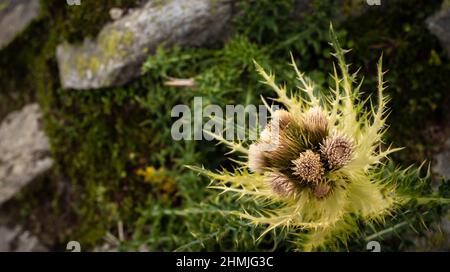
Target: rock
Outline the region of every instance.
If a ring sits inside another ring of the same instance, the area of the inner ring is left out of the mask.
[[[22,110],[11,113],[4,119],[0,125],[0,205],[12,197],[23,187],[50,169],[53,163],[50,154],[49,141],[42,128],[41,123],[41,113],[38,104],[31,104],[24,107]]]
[[[28,231],[24,230],[20,226],[16,226],[12,228],[2,225],[0,225],[0,252],[38,252],[49,251],[39,242],[38,238],[33,235]]]
[[[21,32],[36,18],[39,14],[40,7],[39,0],[17,0],[13,1],[9,0],[0,0],[0,50],[7,45]]]
[[[447,179],[450,179],[450,139],[449,137],[445,144],[442,148],[441,152],[440,152],[434,156],[435,163],[433,167],[433,171],[443,176]]]
[[[114,8],[110,9],[109,13],[112,20],[116,20],[120,19],[123,15],[124,12],[123,9],[117,8]]]
[[[450,6],[443,5],[443,8],[439,11],[427,19],[426,22],[427,27],[439,40],[442,46],[447,52],[448,57],[450,58]]]
[[[216,41],[223,38],[225,29],[231,17],[231,1],[209,0],[170,0],[166,1],[150,1],[141,8],[132,11],[122,18],[104,27],[95,40],[86,39],[82,45],[61,44],[57,48],[57,58],[62,86],[66,89],[93,89],[123,85],[140,74],[142,65],[149,54],[162,44],[169,46],[176,44],[186,46],[198,46]]]

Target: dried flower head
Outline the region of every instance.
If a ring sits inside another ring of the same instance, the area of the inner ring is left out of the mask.
[[[261,132],[260,135],[260,140],[261,142],[270,143],[271,139],[272,139],[271,134],[271,128],[269,123]]]
[[[251,171],[257,173],[262,173],[264,168],[266,165],[266,160],[263,152],[265,151],[264,147],[264,143],[254,143],[249,146],[248,155],[248,166],[250,170]]]
[[[303,117],[303,124],[306,130],[315,134],[319,134],[323,135],[326,133],[328,125],[328,120],[326,115],[319,105],[311,108],[307,111],[306,112]]]
[[[266,179],[269,184],[274,192],[283,197],[291,197],[295,195],[297,189],[295,183],[286,176],[283,174],[276,172],[269,172]]]
[[[280,110],[275,111],[272,116],[271,125],[273,126],[276,124],[278,124],[279,129],[282,130],[288,126],[288,124],[292,122],[293,120],[292,114],[285,110],[280,109]]]
[[[327,137],[321,146],[320,150],[322,155],[326,158],[329,167],[333,169],[342,167],[348,163],[351,160],[354,147],[353,141],[348,137],[343,135],[338,135],[334,134]]]
[[[299,177],[302,181],[313,182],[318,182],[321,178],[324,173],[324,169],[322,163],[320,159],[320,155],[315,153],[310,150],[301,153],[299,157],[291,162],[295,165],[292,168],[293,174]]]
[[[278,134],[283,130],[293,121],[293,117],[292,116],[288,111],[284,110],[278,110],[272,113],[272,119],[261,132],[260,135],[260,141],[268,143],[275,139],[278,139],[276,134]]]

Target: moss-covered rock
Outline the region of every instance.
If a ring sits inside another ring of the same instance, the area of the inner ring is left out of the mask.
[[[225,28],[231,17],[231,4],[213,0],[194,0],[184,1],[173,0],[164,2],[156,2],[152,1],[117,21],[106,26],[100,33],[95,42],[87,38],[81,46],[65,44],[58,47],[57,52],[62,87],[69,89],[95,89],[123,85],[139,75],[144,59],[150,52],[154,52],[157,47],[162,44],[169,46],[176,44],[181,45],[200,45],[213,42],[220,38],[224,35]]]

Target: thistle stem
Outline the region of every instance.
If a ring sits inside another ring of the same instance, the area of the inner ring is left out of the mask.
[[[366,241],[370,241],[381,236],[394,231],[397,229],[402,227],[408,224],[408,222],[406,221],[399,223],[391,227],[376,233],[369,236],[365,238]]]

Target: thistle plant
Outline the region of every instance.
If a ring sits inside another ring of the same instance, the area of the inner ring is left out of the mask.
[[[383,79],[382,58],[378,62],[377,104],[373,104],[371,99],[362,100],[360,96],[362,82],[357,83],[356,73],[351,74],[343,56],[349,51],[342,49],[331,27],[331,44],[334,49],[333,55],[337,61],[333,66],[332,85],[329,92],[325,92],[303,73],[299,71],[292,56],[292,66],[297,76],[300,92],[288,93],[286,87],[277,85],[273,74],[267,72],[255,62],[256,68],[266,84],[274,90],[277,96],[273,101],[283,105],[285,109],[271,111],[271,120],[261,132],[258,140],[248,144],[241,142],[230,142],[217,135],[217,139],[231,148],[231,152],[241,153],[243,160],[238,162],[234,172],[224,170],[215,172],[196,167],[190,167],[211,178],[212,182],[209,187],[253,199],[258,206],[255,210],[235,211],[239,217],[253,224],[265,226],[264,234],[272,230],[282,229],[295,236],[295,241],[301,250],[310,251],[326,247],[339,242],[346,243],[349,237],[359,231],[359,223],[382,223],[389,216],[393,215],[397,209],[412,199],[418,199],[418,195],[407,195],[404,190],[397,190],[399,181],[394,177],[384,177],[382,173],[389,154],[401,150],[387,145],[382,140],[387,128],[386,122],[388,97],[384,94],[385,84]],[[422,203],[436,199],[423,197]]]

